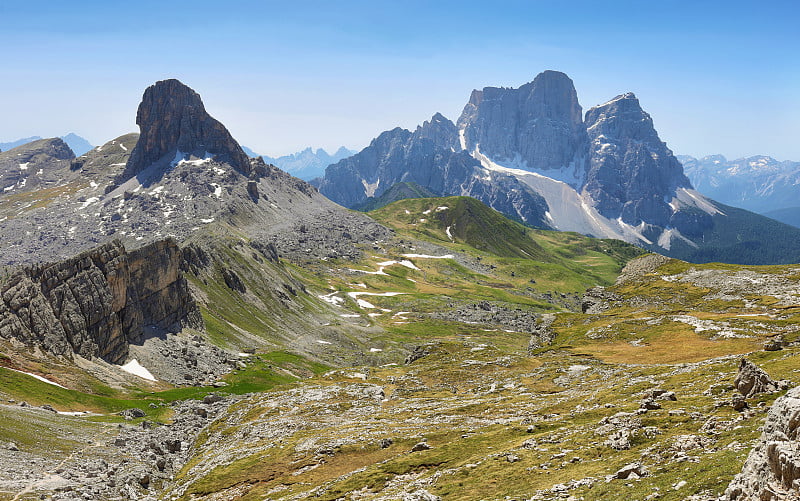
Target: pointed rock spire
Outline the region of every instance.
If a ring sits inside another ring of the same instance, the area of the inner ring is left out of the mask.
[[[176,79],[170,79],[157,82],[145,90],[142,101],[138,109],[136,122],[141,131],[139,139],[131,154],[123,174],[116,180],[120,182],[138,174],[155,163],[162,162],[166,164],[178,155],[204,157],[212,154],[217,160],[227,163],[244,175],[249,175],[251,169],[249,159],[241,147],[222,124],[207,113],[200,97],[195,91]]]

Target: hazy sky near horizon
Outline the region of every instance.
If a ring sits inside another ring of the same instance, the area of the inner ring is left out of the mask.
[[[199,92],[209,113],[226,125],[239,142],[260,153],[276,156],[311,146],[333,151],[340,145],[359,150],[381,132],[398,126],[412,129],[439,111],[455,122],[473,89],[488,86],[519,87],[547,68],[562,71],[573,79],[583,111],[626,91],[635,92],[645,110],[650,113],[662,140],[677,154],[705,155],[719,152],[731,158],[759,154],[800,162],[800,4],[790,1],[538,1],[312,1],[274,2],[197,0],[117,2],[90,0],[76,2],[0,0],[0,43],[2,50],[0,88],[0,143],[31,135],[58,136],[74,131],[96,145],[137,129],[134,116],[145,87],[160,79],[177,78]]]

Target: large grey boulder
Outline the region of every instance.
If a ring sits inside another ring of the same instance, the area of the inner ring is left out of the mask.
[[[771,379],[767,373],[757,366],[743,357],[740,362],[737,374],[734,380],[734,386],[745,398],[749,398],[761,393],[770,393],[779,390],[779,384]]]

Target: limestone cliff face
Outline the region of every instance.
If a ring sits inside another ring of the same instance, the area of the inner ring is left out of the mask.
[[[160,240],[128,254],[119,241],[114,241],[61,262],[27,268],[18,271],[0,285],[0,337],[18,340],[27,345],[36,345],[49,352],[65,356],[75,353],[88,358],[98,356],[111,363],[125,362],[129,344],[142,341],[147,329],[166,331],[177,330],[184,326],[202,328],[202,321],[198,309],[179,270],[182,252],[173,240]]]
[[[627,93],[616,97],[607,103],[591,108],[586,115],[587,132],[591,142],[589,154],[590,161],[585,189],[596,202],[600,213],[612,219],[619,217],[631,226],[644,222],[662,227],[673,226],[684,226],[679,216],[672,220],[674,211],[668,203],[677,188],[691,188],[691,184],[684,174],[681,164],[658,136],[651,118],[641,107],[638,100],[633,93]]]
[[[249,158],[222,123],[210,116],[206,111],[199,94],[176,79],[170,79],[157,82],[145,90],[142,101],[138,109],[136,122],[140,129],[140,137],[128,161],[124,172],[117,178],[117,182],[121,182],[143,171],[155,163],[172,161],[178,152],[186,156],[193,156],[203,158],[208,154],[212,154],[217,161],[226,163],[242,174],[249,175],[251,170]]]
[[[800,499],[800,388],[794,388],[784,396],[776,400],[769,412],[764,426],[762,437],[749,455],[741,471],[728,486],[723,499],[734,501],[756,500],[771,501]]]
[[[463,130],[466,149],[472,151],[478,146],[481,152],[496,161],[505,162],[521,161],[523,168],[540,171],[565,167],[584,158],[583,149],[586,143],[586,133],[583,126],[582,112],[573,83],[566,74],[555,71],[543,71],[531,82],[516,89],[489,87],[474,91],[458,122],[458,128]]]

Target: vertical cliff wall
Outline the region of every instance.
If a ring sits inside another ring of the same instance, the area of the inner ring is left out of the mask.
[[[180,272],[181,250],[172,239],[155,242],[129,253],[119,241],[114,241],[55,264],[39,265],[18,270],[0,284],[0,337],[18,340],[28,345],[37,345],[52,354],[69,356],[72,352],[88,358],[99,357],[111,363],[122,363],[127,356],[129,344],[143,341],[146,329],[176,331],[184,327],[202,328],[202,318]]]

